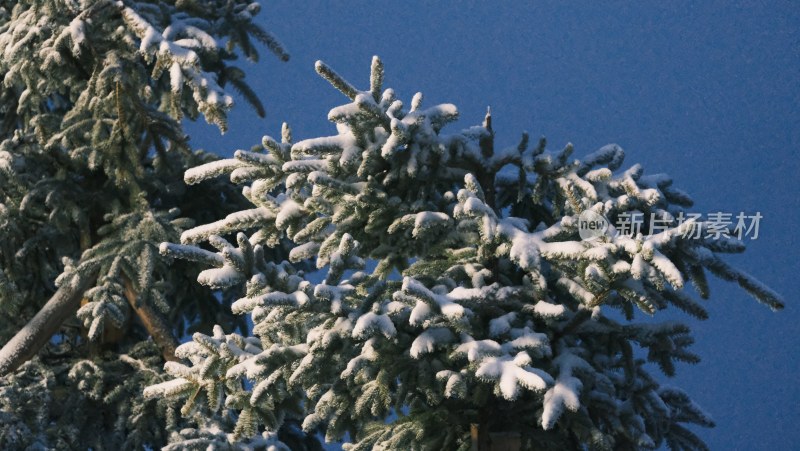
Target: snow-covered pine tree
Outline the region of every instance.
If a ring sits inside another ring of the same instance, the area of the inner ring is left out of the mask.
[[[692,238],[684,232],[695,226],[704,232],[707,221],[677,221],[692,200],[663,174],[646,174],[638,164],[623,169],[624,151],[613,143],[575,161],[571,144],[559,151],[548,151],[544,138],[533,144],[525,134],[517,146],[496,147],[490,114],[481,125],[447,135],[443,128],[459,116],[453,104],[425,106],[418,92],[406,108],[391,89],[383,89],[383,63],[373,59],[369,89],[361,92],[320,61],[316,71],[350,100],[329,112],[328,119],[336,124],[338,134],[295,142],[285,124],[280,141],[265,136],[259,149],[235,152],[235,158],[190,169],[184,178],[190,184],[211,180],[226,172],[254,207],[182,233],[181,244],[162,243],[161,254],[212,266],[199,274],[198,282],[213,287],[246,286],[246,294],[231,305],[235,313],[251,315],[254,336],[244,336],[217,326],[212,335],[197,333],[175,353],[192,363],[167,362],[165,369],[176,379],[147,388],[146,396],[183,404],[182,413],[203,409],[237,413],[232,439],[278,429],[284,419],[301,415],[305,431],[323,430],[328,441],[351,440],[344,449],[488,449],[502,437],[523,449],[643,449],[667,444],[673,449],[705,449],[704,443],[686,425],[713,427],[712,419],[681,390],[661,383],[651,372],[652,363],[667,375],[675,374],[675,362],[697,362],[688,327],[676,321],[637,320],[638,310],[651,317],[671,306],[703,319],[707,311],[683,289],[688,280],[702,298],[708,297],[707,272],[736,283],[773,310],[783,307],[779,296],[721,259],[720,254],[744,250],[739,240]],[[623,215],[641,213],[666,225],[658,234],[618,234],[585,241],[579,237],[578,216],[589,210],[614,222]],[[263,258],[267,249],[286,237],[294,243],[288,261],[277,263]],[[304,272],[295,265],[312,262],[320,272]],[[239,228],[235,241],[221,237]],[[217,252],[198,247],[207,241]]]
[[[236,65],[239,57],[256,60],[258,41],[284,61],[288,56],[277,41],[253,20],[260,6],[248,0],[190,0],[168,1],[128,0],[0,0],[0,237],[0,343],[5,343],[0,356],[0,449],[125,449],[163,446],[183,421],[162,402],[143,399],[142,388],[164,379],[163,359],[174,360],[175,338],[222,322],[233,331],[245,323],[229,314],[230,292],[222,300],[192,282],[198,269],[191,264],[166,265],[158,254],[159,242],[178,239],[182,229],[244,207],[244,198],[225,184],[188,187],[181,181],[186,168],[217,159],[212,155],[193,152],[181,126],[181,118],[196,119],[201,115],[224,131],[232,97],[225,91],[233,87],[263,116],[263,108]],[[207,199],[224,195],[228,202],[209,205]]]

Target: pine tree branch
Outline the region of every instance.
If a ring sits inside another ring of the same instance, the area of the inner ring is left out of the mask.
[[[147,331],[161,350],[163,358],[167,361],[179,361],[175,354],[178,343],[172,333],[172,329],[163,316],[149,304],[137,302],[137,294],[130,280],[124,276],[125,295],[131,307],[141,321]]]
[[[59,329],[64,321],[72,316],[78,310],[83,293],[94,283],[99,268],[95,268],[90,274],[79,275],[74,283],[66,283],[59,288],[36,315],[0,349],[0,377],[14,371],[37,354],[41,349]]]

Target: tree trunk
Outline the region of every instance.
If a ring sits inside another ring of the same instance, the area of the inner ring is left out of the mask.
[[[495,432],[489,434],[490,438],[490,451],[521,451],[521,436],[519,432]]]
[[[124,276],[125,296],[132,309],[139,318],[147,331],[159,348],[165,361],[180,361],[175,355],[175,349],[179,345],[172,333],[172,329],[163,316],[151,306],[144,303],[137,303],[137,294],[128,278]]]
[[[96,281],[96,269],[94,273],[80,276],[74,284],[68,283],[58,289],[42,308],[0,351],[0,377],[16,370],[24,363],[34,357],[59,329],[65,320],[71,317],[79,309],[83,293]],[[172,333],[169,325],[161,314],[148,305],[137,305],[135,292],[129,280],[125,278],[125,295],[132,309],[142,322],[145,328],[162,351],[163,358],[168,361],[177,361],[175,350],[178,344]]]
[[[58,289],[37,314],[7,343],[0,350],[0,377],[14,371],[37,354],[41,349],[59,329],[64,321],[72,316],[78,310],[83,293],[95,281],[97,270],[92,273],[81,276],[76,275],[77,279],[72,283],[67,283]]]
[[[471,440],[471,451],[521,451],[521,434],[518,432],[488,432],[485,426],[482,431],[481,425],[477,424],[471,424],[470,430]]]

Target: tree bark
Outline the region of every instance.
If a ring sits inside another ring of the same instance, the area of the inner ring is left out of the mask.
[[[75,283],[69,283],[59,288],[36,315],[0,349],[0,376],[6,375],[16,370],[24,363],[34,357],[59,329],[65,320],[71,317],[79,309],[84,292],[96,281],[97,269],[93,273],[79,276]],[[179,361],[174,352],[178,344],[172,333],[170,326],[161,314],[148,305],[137,305],[135,292],[127,277],[124,282],[125,286],[125,295],[131,307],[161,350],[163,358],[168,361]]]
[[[97,269],[92,273],[81,276],[73,283],[68,283],[58,289],[37,314],[13,337],[0,350],[0,377],[14,371],[37,354],[40,350],[60,328],[63,322],[78,310],[83,293],[95,281],[97,274]]]
[[[149,334],[160,349],[163,357],[167,361],[180,361],[175,355],[175,351],[178,343],[172,333],[172,329],[163,316],[151,306],[144,303],[137,303],[137,294],[128,278],[124,276],[125,295],[132,309],[139,318]]]
[[[495,433],[490,433],[490,451],[521,451],[521,434],[518,432],[497,432]]]
[[[471,446],[470,451],[518,451],[522,450],[521,433],[512,431],[498,432],[490,432],[489,423],[490,419],[483,412],[480,417],[480,423],[474,423],[470,425]]]

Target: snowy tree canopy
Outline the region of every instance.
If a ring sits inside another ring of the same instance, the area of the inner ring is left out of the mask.
[[[345,449],[469,449],[471,424],[484,434],[510,431],[519,434],[523,447],[535,449],[613,449],[654,448],[666,442],[673,449],[703,449],[705,445],[686,425],[713,426],[711,418],[680,389],[660,384],[651,374],[651,362],[667,375],[674,375],[676,362],[697,363],[688,326],[659,319],[659,312],[672,306],[701,319],[708,314],[685,286],[690,283],[700,298],[708,298],[707,273],[736,283],[773,310],[783,306],[780,296],[722,260],[721,254],[744,250],[738,240],[688,237],[687,228],[708,229],[706,220],[678,221],[679,216],[693,201],[664,174],[646,174],[640,165],[624,166],[624,150],[613,144],[574,160],[572,145],[552,152],[543,138],[533,144],[525,133],[517,146],[497,147],[489,113],[481,125],[455,132],[444,128],[459,117],[455,105],[425,105],[419,92],[406,104],[383,85],[384,67],[377,57],[372,62],[369,88],[361,91],[320,61],[316,71],[349,99],[329,112],[328,119],[336,124],[336,135],[295,141],[285,124],[280,140],[265,136],[260,146],[236,152],[233,159],[209,163],[185,172],[186,183],[208,183],[227,173],[253,206],[183,232],[180,243],[161,243],[162,255],[207,265],[197,281],[212,288],[245,286],[244,296],[232,303],[232,311],[251,318],[253,337],[216,327],[212,334],[197,333],[175,352],[184,362],[168,362],[164,369],[175,379],[147,388],[145,396],[182,402],[182,414],[200,411],[233,412],[239,416],[231,439],[245,438],[280,428],[284,421],[300,419],[305,432],[322,431],[328,441],[350,440]],[[657,233],[609,234],[594,240],[580,239],[578,217],[588,211],[615,221],[634,212],[666,226]],[[287,239],[293,244],[286,262],[265,259],[266,250]],[[637,321],[638,310],[649,318]],[[318,272],[303,271],[312,264]]]
[[[175,339],[188,331],[209,330],[215,322],[235,330],[245,323],[229,314],[230,292],[220,298],[191,282],[197,270],[186,264],[167,266],[158,254],[159,242],[177,240],[184,229],[246,206],[242,196],[222,183],[188,189],[182,179],[185,169],[217,159],[213,155],[193,151],[180,121],[201,116],[224,132],[233,92],[238,92],[262,116],[265,109],[245,81],[237,59],[257,60],[262,45],[284,61],[289,57],[278,42],[253,20],[261,6],[251,1],[32,0],[28,1],[0,1],[0,276],[0,362],[0,424],[0,445],[3,449],[44,448],[106,449],[165,445],[170,437],[163,425],[185,426],[164,403],[144,400],[143,387],[163,379],[163,360],[174,360]],[[225,195],[229,203],[209,206],[204,199]],[[65,414],[71,410],[87,413],[82,415]]]

